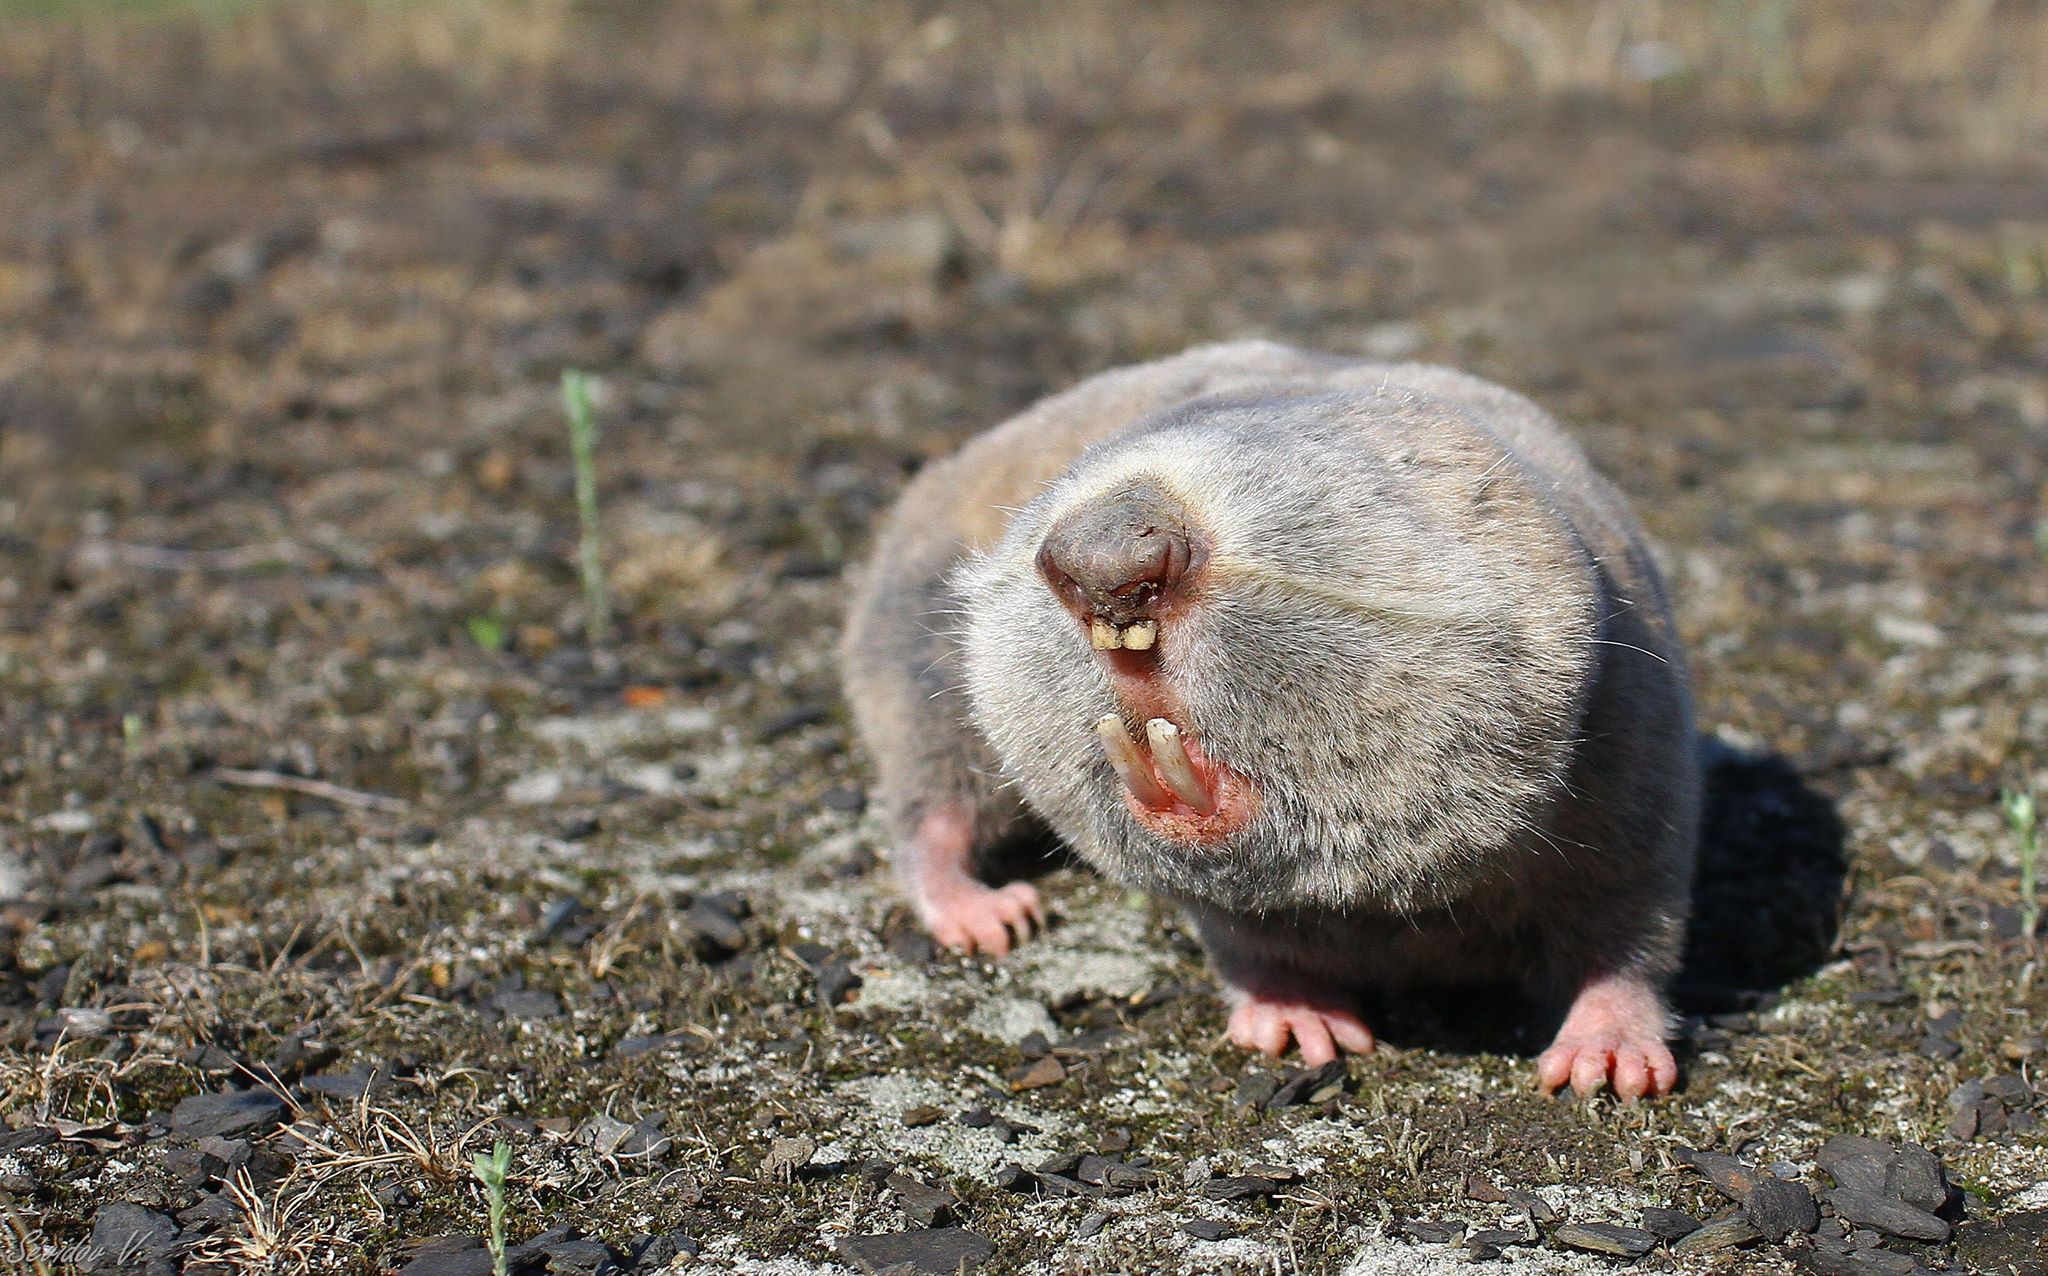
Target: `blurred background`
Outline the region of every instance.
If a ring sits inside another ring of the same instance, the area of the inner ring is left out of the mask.
[[[1453,3],[683,3],[0,0],[0,1111],[20,1130],[81,1128],[0,1189],[51,1244],[89,1241],[113,1149],[144,1167],[123,1182],[204,1260],[237,1270],[389,1270],[423,1237],[482,1226],[467,1153],[510,1130],[526,1234],[567,1219],[617,1245],[680,1227],[718,1256],[823,1258],[836,1229],[902,1225],[872,1184],[760,1168],[781,1139],[883,1151],[951,1179],[1014,1269],[1057,1263],[1082,1215],[988,1186],[1007,1146],[908,1144],[898,1108],[960,1105],[961,1068],[1007,1069],[1023,1033],[914,1034],[996,995],[979,967],[925,968],[889,899],[830,665],[845,571],[906,474],[976,430],[1096,369],[1252,334],[1355,355],[1453,362],[1533,395],[1567,419],[1666,546],[1709,729],[1756,766],[1724,775],[1709,860],[1743,883],[1731,923],[1695,962],[1696,1016],[1695,1090],[1770,1095],[1740,1113],[1676,1104],[1663,1135],[1633,1117],[1564,1118],[1518,1095],[1521,1060],[1415,1055],[1368,1117],[1428,1129],[1437,1155],[1409,1173],[1331,1162],[1327,1207],[1289,1206],[1287,1235],[1338,1270],[1385,1199],[1427,1213],[1476,1165],[1672,1203],[1654,1141],[1746,1121],[1796,1158],[1794,1127],[1940,1136],[1960,1086],[2042,1061],[2023,835],[1999,796],[2048,780],[2048,5],[2032,0],[1475,0]],[[1206,978],[1159,911],[1136,931],[1108,919],[1143,907],[1069,871],[1070,927],[997,989],[1048,1035],[1134,1024],[1149,1044],[1040,1099],[1038,1156],[1071,1127],[1132,1129],[1163,1164],[1260,1146],[1210,1078],[1215,1006],[1183,993]],[[232,1197],[232,1168],[178,1177],[159,1143],[181,1098],[268,1085],[288,1101],[254,1125],[277,1160]],[[1949,1151],[2007,1209],[2045,1164],[2038,1134],[1981,1145],[1967,1131]],[[1431,1105],[1464,1067],[1481,1068],[1481,1123],[1533,1131],[1509,1153]],[[654,1123],[660,1171],[606,1169],[602,1114]],[[589,372],[595,439],[583,501],[560,379]],[[392,1126],[303,1083],[329,1073],[386,1080]],[[1105,1239],[1166,1269],[1192,1241],[1133,1225]],[[1803,1016],[1800,1046],[1740,1026],[1785,995]],[[1173,1081],[1166,1116],[1112,1098],[1144,1075]],[[847,1092],[853,1076],[901,1076],[898,1090]],[[312,1120],[325,1151],[275,1131]]]

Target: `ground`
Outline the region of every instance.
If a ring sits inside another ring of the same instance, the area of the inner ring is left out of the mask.
[[[1838,1132],[1927,1145],[1966,1195],[1956,1244],[1894,1248],[1927,1267],[2037,1272],[2048,1147],[2030,1112],[2048,1000],[2000,791],[2048,781],[2048,11],[2033,3],[1180,4],[302,3],[26,6],[0,43],[0,1089],[0,1187],[19,1271],[88,1266],[130,1225],[188,1271],[392,1271],[427,1238],[488,1230],[471,1154],[508,1142],[510,1238],[553,1230],[552,1270],[591,1269],[559,1229],[686,1270],[842,1271],[841,1239],[915,1229],[919,1178],[996,1251],[984,1271],[1463,1271],[1447,1225],[1560,1212],[1512,1271],[1607,1271],[1621,1260],[1563,1251],[1556,1226],[1728,1207],[1681,1150],[1729,1151],[1824,1191],[1817,1149]],[[1169,912],[1068,864],[1041,877],[1056,926],[1005,962],[931,954],[895,900],[832,666],[847,569],[905,476],[974,431],[1098,368],[1246,334],[1352,353],[1453,362],[1532,394],[1569,421],[1663,546],[1716,763],[1676,1096],[1649,1106],[1539,1098],[1527,1033],[1474,1037],[1450,1005],[1398,1006],[1385,1048],[1269,1107],[1273,1066],[1232,1049],[1199,953]],[[595,374],[606,633],[588,634],[560,374]],[[1813,1240],[1639,1261],[1681,1272],[1829,1270]]]

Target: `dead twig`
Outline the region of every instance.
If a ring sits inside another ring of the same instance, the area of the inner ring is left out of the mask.
[[[208,774],[219,783],[245,788],[289,791],[347,806],[390,813],[404,813],[409,807],[403,800],[385,795],[354,789],[320,780],[272,771],[234,768],[216,768]]]

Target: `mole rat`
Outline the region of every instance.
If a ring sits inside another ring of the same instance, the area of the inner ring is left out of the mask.
[[[877,796],[907,899],[938,941],[1000,957],[1045,920],[1034,886],[980,881],[976,853],[1038,820],[1104,874],[1174,901],[1190,919],[1224,984],[1234,1042],[1276,1056],[1295,1043],[1307,1065],[1374,1047],[1356,993],[1433,983],[1509,981],[1564,1017],[1535,1069],[1541,1089],[1660,1096],[1677,1081],[1662,990],[1678,964],[1689,901],[1701,790],[1685,661],[1658,571],[1626,503],[1542,409],[1507,389],[1444,367],[1359,362],[1263,342],[1232,342],[1098,375],[1025,411],[918,474],[888,518],[852,605],[841,661],[855,722],[878,767]]]

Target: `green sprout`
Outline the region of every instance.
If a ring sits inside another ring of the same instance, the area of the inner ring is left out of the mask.
[[[587,640],[594,649],[604,641],[608,611],[601,556],[598,520],[598,502],[595,467],[596,429],[590,393],[591,378],[585,373],[569,369],[562,374],[562,394],[570,425],[575,474],[575,488],[581,526],[579,566],[585,598]]]
[[[2041,911],[2038,889],[2039,862],[2041,855],[2041,835],[2038,820],[2038,803],[2032,791],[2013,789],[2003,793],[2004,808],[2018,847],[2020,874],[2020,915],[2023,932],[2030,940],[2037,932]]]
[[[465,623],[468,634],[477,645],[487,651],[498,652],[505,650],[508,640],[506,626],[499,617],[487,615],[476,615],[468,618]]]
[[[472,1170],[487,1192],[490,1226],[489,1251],[492,1255],[494,1276],[508,1276],[508,1262],[505,1242],[506,1186],[512,1158],[512,1147],[504,1141],[498,1141],[488,1157],[481,1152],[473,1154]]]

